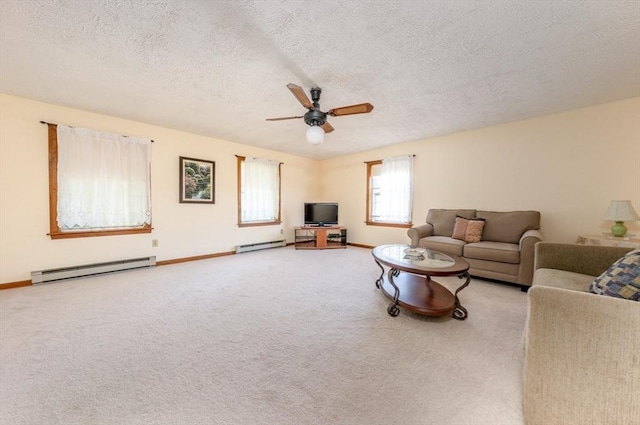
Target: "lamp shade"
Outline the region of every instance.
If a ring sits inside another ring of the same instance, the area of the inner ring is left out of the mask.
[[[610,205],[603,218],[604,220],[613,221],[636,221],[640,220],[640,216],[636,212],[633,207],[630,200],[613,200]]]
[[[310,126],[306,133],[306,138],[309,143],[315,145],[321,144],[323,142],[325,133],[323,129],[318,126],[314,125]]]

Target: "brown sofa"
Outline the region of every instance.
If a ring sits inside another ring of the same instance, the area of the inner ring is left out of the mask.
[[[536,211],[521,211],[501,212],[470,209],[430,209],[426,219],[426,224],[410,228],[407,233],[411,240],[411,247],[422,247],[463,257],[470,265],[469,273],[474,276],[509,282],[529,287],[533,279],[535,244],[543,240],[543,236],[540,230],[540,213]],[[485,221],[481,241],[472,243],[452,238],[456,216],[471,219],[482,219]]]

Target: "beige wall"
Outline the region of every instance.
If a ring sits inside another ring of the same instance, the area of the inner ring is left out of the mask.
[[[303,222],[303,202],[315,200],[319,195],[319,161],[251,147],[159,127],[52,105],[0,94],[0,284],[30,279],[30,271],[151,255],[156,255],[158,261],[231,251],[235,245],[281,239],[293,240],[293,227]],[[39,124],[39,120],[149,138],[155,141],[152,147],[152,197],[154,230],[151,234],[53,240],[48,237],[48,174],[47,125]],[[282,161],[282,226],[237,228],[236,155],[259,157]],[[216,194],[215,205],[180,204],[178,200],[179,180],[178,156],[184,156],[215,161]],[[158,239],[159,247],[152,248],[151,239]]]
[[[302,204],[307,201],[337,201],[340,205],[340,224],[348,227],[349,242],[371,245],[407,242],[406,229],[365,226],[366,161],[402,154],[415,154],[415,198],[413,211],[414,223],[422,223],[429,208],[473,208],[493,210],[535,209],[542,212],[542,228],[547,240],[573,243],[578,234],[606,232],[612,224],[600,220],[611,199],[630,199],[640,213],[640,97],[563,113],[399,145],[323,161],[317,161],[140,123],[0,94],[0,283],[28,280],[35,270],[156,254],[158,261],[230,251],[235,245],[281,238],[279,226],[238,228],[236,224],[236,154],[261,157],[282,161],[283,232],[288,241],[293,241],[293,227],[302,223]],[[60,240],[48,238],[48,193],[47,130],[40,120],[155,139],[152,156],[153,234]],[[216,205],[178,204],[178,159],[179,155],[216,161]],[[638,223],[627,223],[631,233],[640,233]],[[159,240],[159,247],[151,248],[151,239]]]
[[[532,209],[541,211],[543,232],[547,241],[573,243],[580,234],[597,234],[608,231],[612,224],[601,219],[612,199],[629,199],[640,214],[640,97],[626,100],[568,112],[398,145],[325,161],[321,163],[323,178],[322,195],[340,202],[341,225],[348,226],[349,241],[369,245],[407,242],[406,229],[384,228],[365,225],[366,169],[364,162],[402,154],[415,154],[413,222],[417,224],[423,223],[429,208],[472,208],[503,211]],[[639,233],[638,223],[627,223],[630,232]]]

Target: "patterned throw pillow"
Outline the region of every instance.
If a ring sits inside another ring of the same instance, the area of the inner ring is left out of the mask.
[[[468,219],[458,216],[456,216],[452,238],[465,241],[466,243],[480,242],[485,223],[485,219]]]
[[[460,240],[464,240],[468,225],[469,220],[459,216],[455,218],[454,230],[453,231],[452,238]]]
[[[592,282],[588,291],[598,294],[637,301],[640,301],[640,248],[628,253],[618,260],[601,275]]]
[[[485,219],[474,219],[469,221],[466,232],[465,237],[465,242],[470,243],[476,243],[481,241],[482,235],[483,230],[485,225]]]

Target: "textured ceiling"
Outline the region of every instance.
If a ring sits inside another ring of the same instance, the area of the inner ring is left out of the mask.
[[[199,0],[133,1],[121,0],[0,0],[0,92],[298,155],[320,159],[632,97],[640,96],[640,2],[616,0],[547,1],[543,0],[417,1],[383,1]],[[369,114],[330,118],[335,131],[327,135],[322,146],[306,144],[304,120],[268,122],[264,118],[304,114],[305,110],[286,87],[287,82],[298,84],[307,90],[315,85],[322,87],[321,110],[370,101],[376,108]]]

